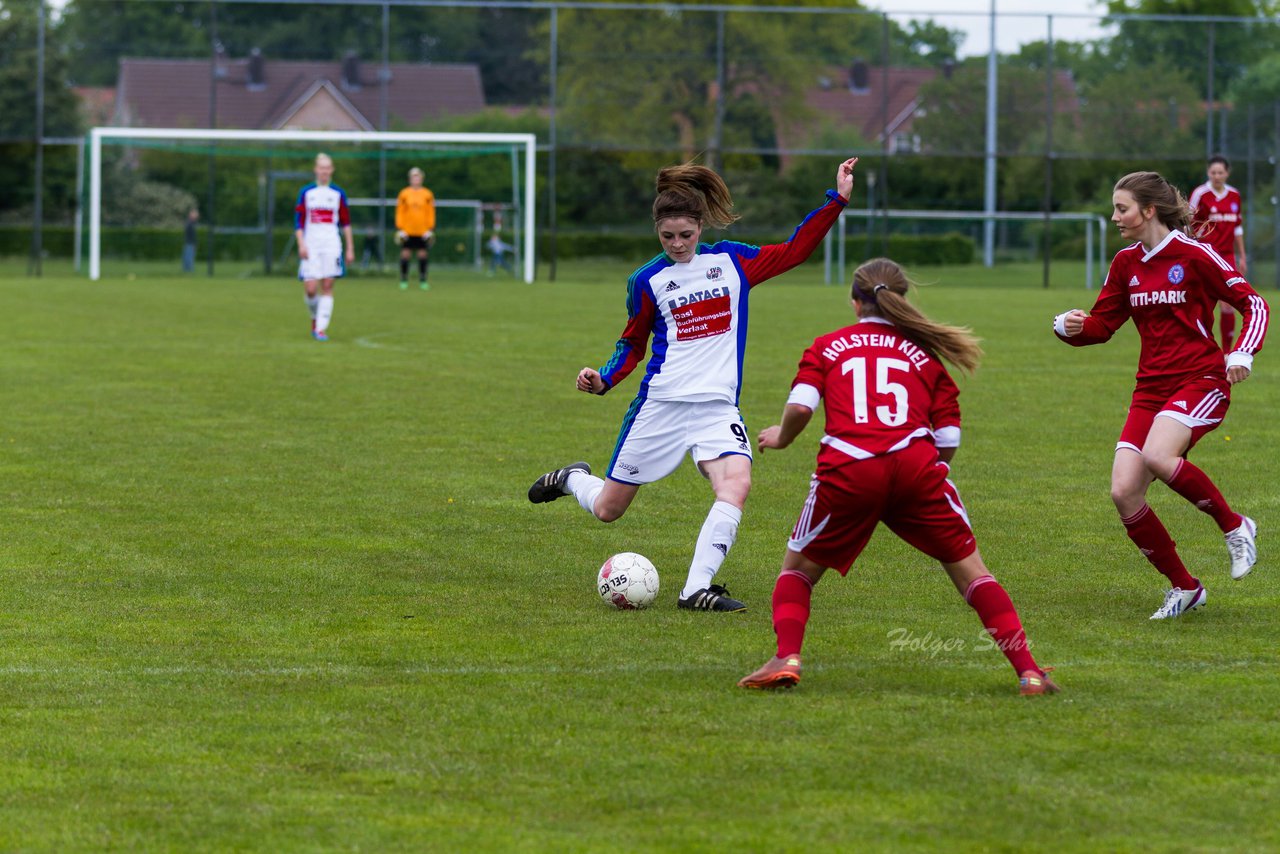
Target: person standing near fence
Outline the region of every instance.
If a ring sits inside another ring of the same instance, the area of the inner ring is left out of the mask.
[[[424,186],[424,171],[414,166],[408,172],[409,186],[402,189],[398,196],[395,221],[397,230],[396,240],[400,247],[400,290],[408,289],[408,272],[411,255],[417,253],[420,290],[429,290],[427,274],[430,248],[436,225],[436,208],[434,193]]]
[[[195,259],[198,239],[197,232],[197,225],[199,217],[198,209],[192,208],[189,212],[184,227],[184,239],[182,253],[182,271],[187,274],[194,271]]]
[[[1244,238],[1242,197],[1236,188],[1226,183],[1230,173],[1230,163],[1223,155],[1214,155],[1207,163],[1207,181],[1194,189],[1188,200],[1192,215],[1192,234],[1199,240],[1208,244],[1222,257],[1244,276],[1248,275]],[[1219,324],[1221,345],[1224,353],[1230,353],[1235,339],[1236,312],[1229,302],[1219,302]]]
[[[295,210],[295,236],[300,260],[299,277],[304,283],[306,303],[312,317],[312,335],[318,341],[328,341],[327,331],[333,312],[333,288],[335,280],[345,275],[346,264],[354,263],[355,256],[347,197],[341,189],[330,182],[335,168],[332,160],[327,154],[321,153],[316,156],[314,167],[315,181],[301,188]]]

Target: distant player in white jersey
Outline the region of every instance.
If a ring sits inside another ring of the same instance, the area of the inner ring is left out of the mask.
[[[824,204],[806,216],[787,242],[761,247],[730,241],[699,243],[704,225],[722,229],[737,219],[727,186],[715,172],[698,165],[669,166],[658,173],[653,218],[663,252],[633,273],[628,284],[628,322],[610,360],[601,368],[584,367],[576,377],[576,389],[603,396],[638,366],[652,337],[652,354],[636,398],[625,417],[605,480],[591,475],[588,463],[575,463],[542,476],[529,490],[530,501],[540,504],[572,493],[583,508],[605,523],[623,516],[641,486],[672,474],[687,453],[711,485],[716,499],[698,536],[688,576],[677,603],[680,608],[707,611],[744,611],[746,606],[713,580],[736,538],[751,480],[751,443],[738,406],[748,319],[748,297],[753,287],[800,264],[814,251],[849,202],[856,157],[837,167],[836,189],[827,191]]]
[[[346,194],[330,182],[335,168],[328,154],[321,153],[316,156],[314,167],[315,181],[303,187],[299,194],[295,210],[295,234],[300,261],[298,278],[304,282],[306,303],[312,319],[312,335],[318,341],[328,341],[327,331],[333,311],[333,288],[335,280],[345,275],[346,264],[354,262],[354,245]]]

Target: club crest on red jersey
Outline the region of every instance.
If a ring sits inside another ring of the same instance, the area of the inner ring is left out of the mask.
[[[1174,264],[1169,270],[1167,276],[1169,282],[1176,285],[1181,283],[1185,277],[1185,271],[1181,264]]]

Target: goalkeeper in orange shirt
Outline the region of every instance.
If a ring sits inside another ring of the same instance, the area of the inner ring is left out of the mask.
[[[397,230],[396,241],[400,246],[400,290],[408,289],[408,273],[411,254],[417,253],[420,289],[429,290],[427,275],[429,252],[433,239],[436,222],[435,197],[431,190],[423,186],[424,171],[414,166],[408,173],[409,185],[398,194],[395,221]]]

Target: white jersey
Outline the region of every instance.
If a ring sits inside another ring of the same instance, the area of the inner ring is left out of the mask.
[[[323,186],[311,183],[301,189],[295,209],[295,227],[302,230],[306,247],[324,250],[341,249],[342,242],[341,228],[350,226],[350,218],[346,195],[341,189],[332,184]]]
[[[803,262],[821,241],[847,202],[831,190],[827,204],[809,214],[786,243],[761,247],[730,241],[699,245],[698,252],[689,262],[676,263],[663,253],[633,273],[628,286],[629,321],[610,361],[599,370],[607,391],[629,374],[644,356],[648,340],[652,335],[652,355],[638,393],[639,398],[672,401],[721,401],[737,404],[742,375],[748,316],[748,296],[752,287]]]

